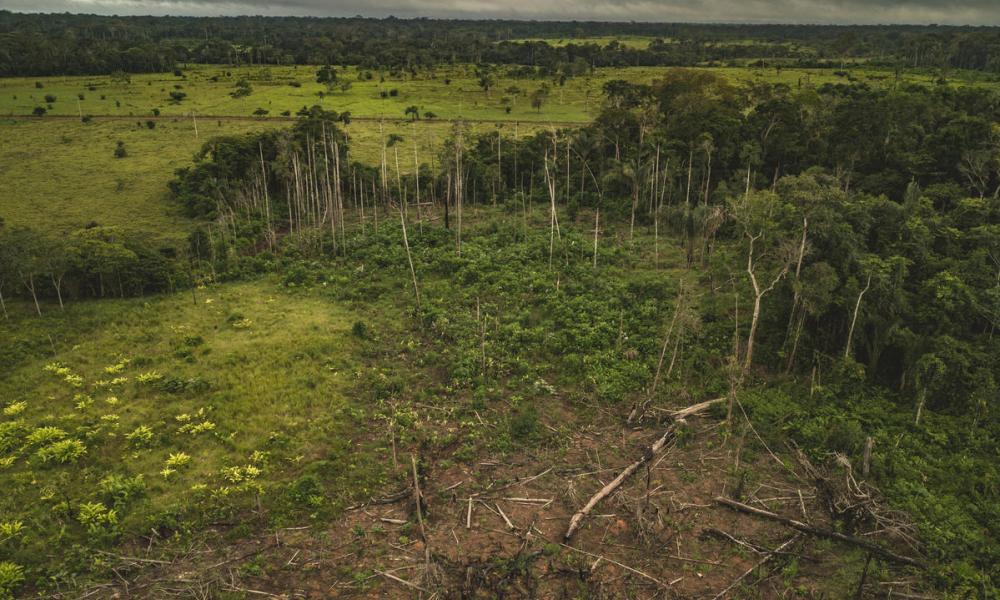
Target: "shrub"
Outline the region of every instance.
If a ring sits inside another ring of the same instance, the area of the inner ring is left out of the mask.
[[[356,321],[352,327],[352,334],[356,337],[363,339],[366,339],[368,336],[368,326],[362,321]]]
[[[87,114],[89,115],[83,115],[81,118],[81,122],[87,124],[92,123],[93,119],[92,115]]]
[[[6,561],[0,561],[0,600],[14,599],[14,593],[19,585],[24,582],[24,576],[23,569],[20,565]]]
[[[117,513],[114,509],[110,509],[101,503],[84,503],[79,506],[78,518],[79,522],[84,526],[89,533],[96,534],[104,532],[118,523]]]
[[[176,104],[181,102],[185,99],[187,95],[185,92],[177,91],[172,91],[169,93],[169,97],[172,102]]]
[[[124,142],[119,140],[114,151],[114,157],[119,159],[127,156],[127,152],[124,145]]]
[[[521,404],[515,411],[510,420],[510,433],[513,440],[518,441],[525,441],[532,437],[536,432],[538,428],[538,418],[537,411],[533,404]]]
[[[122,475],[112,474],[107,476],[99,482],[99,487],[104,498],[105,502],[109,503],[117,509],[123,507],[133,500],[141,496],[145,493],[146,485],[142,474],[135,475],[134,477],[130,477]]]
[[[28,446],[44,445],[50,443],[66,438],[68,434],[63,430],[57,427],[51,426],[35,428],[27,437],[25,441]]]
[[[75,462],[87,452],[86,446],[78,440],[74,439],[68,439],[59,441],[39,449],[36,454],[44,463],[55,462],[63,464]]]
[[[41,89],[44,87],[42,83],[43,82],[37,81],[35,83],[35,88],[37,89]]]
[[[153,436],[153,432],[151,428],[145,425],[141,425],[125,436],[130,446],[134,448],[148,447],[152,444]]]
[[[156,122],[152,120],[148,120],[144,122],[147,128],[147,129],[151,130],[155,129],[156,125]]]
[[[48,104],[52,104],[52,103],[56,102],[57,99],[55,95],[50,94],[46,94],[44,97],[44,101]]]
[[[33,110],[33,115],[36,116],[40,117],[45,115],[47,111],[46,107],[36,106]]]

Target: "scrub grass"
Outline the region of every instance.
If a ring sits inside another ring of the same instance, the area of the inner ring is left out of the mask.
[[[21,524],[20,533],[3,541],[6,555],[21,565],[45,566],[44,572],[31,569],[31,576],[52,577],[74,560],[98,567],[97,556],[85,547],[147,535],[152,528],[161,537],[231,515],[267,512],[267,524],[281,523],[288,515],[328,515],[336,513],[349,499],[366,496],[382,485],[381,470],[359,428],[364,396],[353,391],[366,372],[362,340],[351,332],[357,318],[352,311],[313,292],[284,288],[267,279],[258,282],[220,285],[165,297],[71,303],[65,313],[50,312],[44,319],[16,318],[0,324],[0,335],[6,340],[40,337],[52,340],[49,356],[28,353],[14,366],[0,371],[0,459],[5,494],[0,495],[0,521]],[[394,322],[394,311],[387,309],[367,329],[373,337]],[[55,559],[51,549],[58,545],[67,550]]]

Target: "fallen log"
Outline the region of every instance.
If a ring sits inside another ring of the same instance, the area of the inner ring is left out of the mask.
[[[642,457],[626,467],[613,481],[605,486],[590,498],[586,505],[574,514],[564,537],[568,541],[581,525],[582,521],[596,505],[612,493],[644,464],[657,455],[673,437],[676,432],[677,426],[685,418],[703,411],[711,406],[724,400],[724,397],[710,400],[676,411],[671,414],[673,421],[660,438],[655,442],[644,452]]]
[[[811,526],[805,523],[765,510],[756,508],[727,498],[717,497],[714,502],[734,510],[778,522],[801,532],[842,542],[863,548],[878,556],[888,560],[926,570],[926,564],[917,559],[897,554],[875,543],[834,531]]]

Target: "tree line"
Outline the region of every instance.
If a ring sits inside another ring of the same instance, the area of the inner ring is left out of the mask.
[[[165,72],[182,63],[243,64],[348,64],[371,68],[414,70],[455,63],[529,65],[556,70],[580,60],[591,66],[680,66],[739,63],[754,59],[799,66],[838,66],[857,59],[900,68],[968,69],[1000,73],[1000,34],[996,28],[927,26],[738,25],[440,20],[412,19],[253,17],[129,17],[59,14],[23,14],[0,10],[0,76]],[[648,47],[587,42],[592,36],[645,36],[653,39]],[[557,46],[543,41],[513,42],[522,38],[556,38],[569,43]]]

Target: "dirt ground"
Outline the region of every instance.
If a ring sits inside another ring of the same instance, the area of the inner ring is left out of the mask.
[[[89,591],[90,597],[279,598],[758,598],[929,597],[914,594],[905,569],[878,559],[866,567],[866,551],[799,532],[785,525],[733,510],[714,501],[718,497],[737,497],[749,505],[784,515],[823,529],[836,529],[820,490],[799,467],[780,461],[751,434],[723,441],[720,423],[707,417],[691,417],[680,429],[680,433],[659,455],[650,455],[648,449],[669,424],[669,418],[633,429],[617,424],[580,430],[559,447],[457,465],[440,457],[421,456],[420,485],[424,500],[418,513],[412,485],[352,508],[327,526],[290,527],[237,543],[223,541],[223,530],[204,536],[176,559],[161,562],[135,557],[122,566],[129,575]],[[570,540],[563,539],[572,516],[589,498],[645,452],[648,460],[620,487],[596,506]],[[410,461],[399,460],[400,480],[413,481]]]

